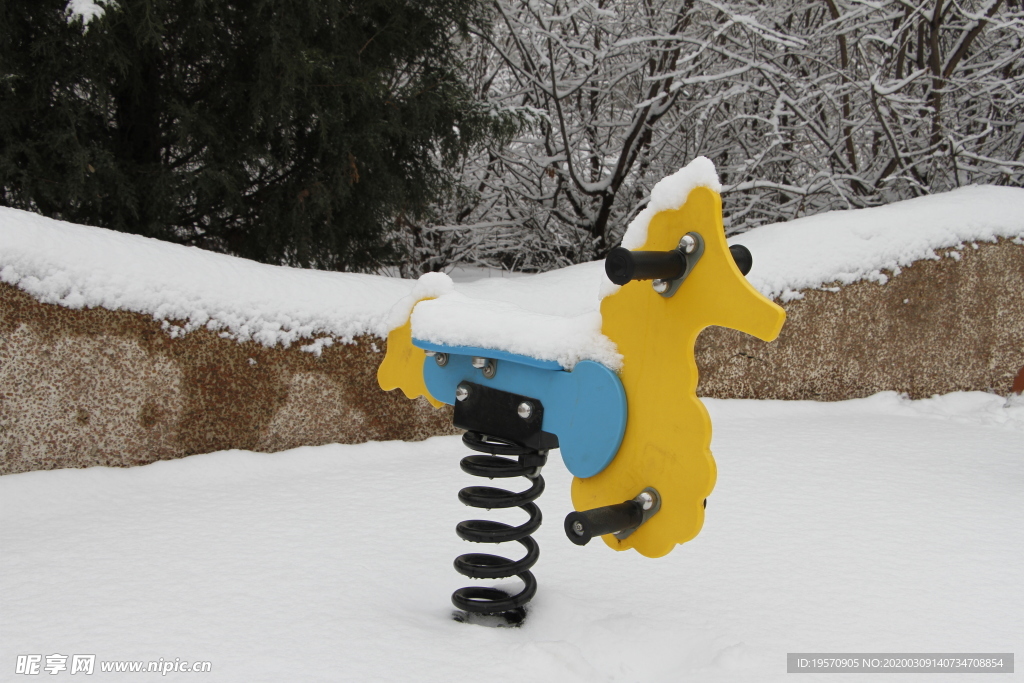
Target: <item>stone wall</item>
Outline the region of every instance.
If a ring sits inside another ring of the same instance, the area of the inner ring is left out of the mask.
[[[422,398],[410,402],[398,392],[381,392],[374,377],[385,343],[376,337],[359,338],[355,344],[326,346],[319,357],[298,348],[268,348],[254,342],[239,343],[203,329],[173,340],[151,316],[99,309],[77,310],[41,303],[16,288],[0,283],[0,474],[65,467],[126,466],[232,448],[272,452],[299,446],[397,439],[414,440],[452,432],[450,410],[435,410]]]
[[[981,390],[1007,395],[1024,362],[1024,245],[1005,240],[946,252],[940,260],[920,260],[882,284],[862,280],[830,291],[806,290],[803,298],[784,304],[788,318],[778,339],[769,344],[732,330],[711,327],[699,336],[696,355],[701,374],[698,394],[726,398],[807,399],[831,401],[862,397],[886,390],[904,392],[914,399],[956,391]]]
[[[150,316],[102,309],[76,310],[41,303],[14,287],[0,284],[0,473],[95,465],[126,466],[231,448],[272,452],[305,445],[396,439],[412,440],[452,432],[449,409],[435,411],[423,399],[408,401],[399,391],[381,392],[374,378],[385,344],[374,336],[324,348],[319,357],[298,348],[268,348],[253,342],[239,343],[203,329],[173,340]],[[882,285],[863,281],[828,291],[808,290],[802,299],[784,304],[789,317],[778,341],[768,343],[719,327],[706,330],[698,340],[697,357],[701,372],[700,395],[718,397],[841,400],[893,389],[917,397],[960,390],[984,390],[1006,395],[1024,363],[1024,247],[1006,240],[960,251],[959,258],[919,261]]]

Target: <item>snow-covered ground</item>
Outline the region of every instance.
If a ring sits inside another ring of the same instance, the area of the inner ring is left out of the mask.
[[[1024,652],[1024,439],[1024,401],[971,392],[912,402],[891,394],[838,403],[709,400],[719,475],[703,532],[660,560],[612,551],[599,542],[580,548],[565,540],[560,521],[569,510],[569,476],[556,456],[544,471],[549,487],[539,501],[547,519],[540,532],[539,592],[521,629],[499,629],[452,621],[449,592],[467,583],[450,565],[456,555],[474,549],[453,534],[456,522],[477,515],[455,499],[460,486],[480,482],[460,472],[457,459],[467,453],[457,437],[299,449],[273,454],[222,452],[133,468],[40,471],[0,477],[0,681],[36,680],[13,674],[18,654],[96,654],[97,672],[84,680],[156,680],[157,674],[100,674],[99,661],[210,660],[210,674],[168,674],[166,680],[255,681],[766,681],[786,679],[786,652]],[[979,677],[959,674],[926,678],[962,682]],[[834,675],[804,675],[801,680],[838,680]]]
[[[297,449],[280,453],[222,452],[133,468],[40,471],[0,477],[0,680],[27,680],[14,672],[18,655],[95,654],[98,679],[145,680],[145,674],[100,674],[99,661],[210,661],[210,674],[170,674],[167,678],[227,681],[475,681],[496,679],[554,681],[758,681],[784,678],[787,652],[1024,652],[1024,497],[1024,403],[973,392],[911,402],[892,394],[833,404],[709,400],[719,476],[702,535],[664,558],[651,560],[594,543],[581,549],[564,538],[560,522],[569,509],[569,476],[556,456],[547,468],[538,593],[522,629],[494,629],[452,621],[449,593],[468,582],[450,567],[455,555],[475,549],[456,539],[454,525],[478,513],[457,503],[458,488],[478,482],[460,472],[457,460],[467,452],[456,438]],[[429,276],[421,281],[276,267],[0,208],[0,279],[52,304],[136,311],[162,320],[171,335],[205,327],[236,339],[286,345],[301,339],[343,340],[365,333],[382,335],[405,319],[417,292],[433,292],[453,305],[426,306],[418,327],[464,345],[480,339],[491,347],[571,362],[615,355],[600,331],[598,308],[603,270],[600,261],[528,277]],[[750,281],[770,297],[797,298],[801,289],[884,277],[915,260],[1000,237],[1024,241],[1024,189],[976,187],[862,211],[836,212],[754,230],[738,239],[755,253]],[[713,170],[703,165],[669,178],[651,206],[669,208],[692,183],[709,183]],[[517,510],[488,516],[514,521]]]

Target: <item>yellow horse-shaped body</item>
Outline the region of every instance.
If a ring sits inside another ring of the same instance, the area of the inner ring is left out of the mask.
[[[686,232],[698,232],[706,244],[704,254],[677,292],[670,298],[661,297],[647,281],[630,282],[601,302],[602,332],[614,342],[625,359],[619,375],[626,392],[629,411],[625,435],[616,457],[606,469],[591,478],[573,480],[572,497],[575,509],[582,510],[618,503],[631,498],[648,486],[658,489],[662,502],[661,510],[626,539],[604,536],[605,543],[618,550],[633,548],[649,558],[665,555],[675,546],[696,537],[704,522],[704,502],[716,482],[716,466],[710,450],[711,424],[706,409],[696,395],[698,374],[694,353],[695,339],[706,326],[717,325],[744,331],[768,342],[777,337],[785,319],[785,311],[755,290],[737,268],[726,242],[722,223],[720,195],[704,186],[693,189],[681,209],[658,212],[649,223],[647,240],[640,250],[663,251],[674,249]]]
[[[738,270],[725,239],[719,193],[706,187],[695,187],[680,208],[657,212],[649,222],[646,241],[639,250],[664,251],[675,249],[685,233],[698,233],[704,241],[704,253],[672,297],[663,297],[646,281],[631,281],[601,301],[602,332],[615,343],[624,360],[619,375],[627,397],[628,413],[624,438],[612,462],[597,475],[572,481],[572,502],[578,511],[629,501],[648,486],[658,490],[662,509],[622,541],[610,534],[603,537],[609,546],[619,551],[633,548],[647,557],[660,557],[698,534],[704,521],[704,502],[716,483],[716,466],[710,450],[711,425],[708,413],[696,394],[698,375],[694,354],[695,339],[706,326],[716,325],[737,329],[769,342],[777,337],[786,316],[783,309],[758,293]],[[411,398],[422,394],[437,406],[423,382],[423,351],[413,347],[409,321],[389,334],[387,354],[378,371],[379,384],[386,390],[401,388]]]

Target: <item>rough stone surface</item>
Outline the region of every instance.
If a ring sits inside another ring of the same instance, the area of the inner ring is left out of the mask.
[[[1024,246],[1008,240],[947,251],[937,260],[920,260],[883,284],[863,281],[840,287],[836,291],[804,290],[804,298],[786,303],[787,319],[779,338],[770,344],[729,329],[709,328],[698,338],[696,356],[701,372],[698,395],[727,398],[842,400],[867,396],[885,390],[904,392],[914,399],[956,391],[981,390],[1007,395],[1024,362]]]
[[[398,392],[381,392],[374,377],[386,343],[375,337],[362,337],[353,344],[325,347],[319,357],[298,348],[268,348],[254,342],[239,343],[203,329],[172,340],[150,316],[100,309],[76,310],[40,303],[15,287],[0,283],[0,473],[95,465],[126,466],[232,448],[273,452],[299,446],[395,439],[414,440],[453,432],[450,409],[434,410],[423,398],[411,402]]]
[[[304,445],[396,439],[414,440],[453,432],[450,409],[434,410],[422,399],[410,402],[398,391],[380,392],[374,376],[386,346],[374,336],[324,348],[320,357],[297,348],[268,348],[254,342],[239,343],[203,329],[173,340],[150,316],[101,309],[75,310],[41,303],[16,288],[0,283],[0,474],[63,467],[126,466],[231,448],[273,452]],[[768,344],[729,329],[711,328],[699,336],[696,353],[701,376],[698,394],[715,397],[839,400],[895,389],[916,398],[959,390],[982,390],[1007,395],[1024,365],[1024,246],[1006,240],[959,251],[959,256],[917,262],[883,284],[860,282],[830,291],[806,290],[803,299],[784,304],[789,317],[778,340]]]

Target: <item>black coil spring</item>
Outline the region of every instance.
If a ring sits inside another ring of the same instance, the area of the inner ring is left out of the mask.
[[[456,590],[452,595],[453,605],[466,612],[487,615],[502,614],[509,623],[519,623],[525,615],[524,606],[536,595],[537,583],[531,569],[539,557],[539,546],[531,536],[540,526],[543,516],[534,501],[543,493],[545,485],[539,469],[546,463],[547,452],[534,450],[468,430],[463,436],[463,443],[471,449],[489,455],[472,455],[461,459],[461,470],[474,476],[492,478],[528,477],[532,482],[530,488],[519,493],[486,486],[464,487],[459,493],[459,500],[469,506],[486,509],[519,507],[529,514],[529,519],[519,527],[487,520],[468,520],[457,524],[456,533],[464,540],[480,543],[499,543],[517,541],[526,548],[526,555],[517,561],[485,553],[469,553],[460,556],[453,562],[457,572],[472,578],[497,579],[518,576],[524,583],[524,589],[513,596],[501,589],[489,587],[467,587]]]

